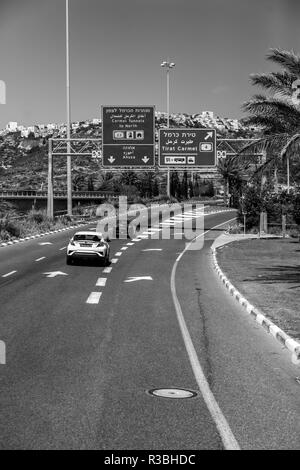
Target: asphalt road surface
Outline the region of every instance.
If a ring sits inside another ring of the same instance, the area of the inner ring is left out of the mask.
[[[67,266],[65,262],[65,247],[74,230],[53,235],[0,249],[0,339],[6,342],[8,364],[0,366],[0,449],[219,449],[230,448],[253,449],[299,449],[300,429],[299,368],[291,363],[290,354],[253,321],[231,297],[220,282],[212,268],[210,246],[235,213],[228,213],[205,216],[205,241],[202,249],[184,251],[186,241],[142,238],[138,241],[116,240],[111,241],[111,264],[109,269],[90,263]],[[196,392],[193,398],[168,398],[151,395],[150,390],[174,388]]]

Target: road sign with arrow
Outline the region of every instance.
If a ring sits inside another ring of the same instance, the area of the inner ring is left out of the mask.
[[[216,129],[198,128],[189,129],[187,128],[180,128],[176,129],[173,128],[169,129],[159,129],[159,167],[176,167],[185,169],[202,168],[214,168],[216,165]]]
[[[127,167],[145,168],[154,167],[155,149],[155,117],[154,106],[102,106],[102,145],[103,167],[115,169]]]

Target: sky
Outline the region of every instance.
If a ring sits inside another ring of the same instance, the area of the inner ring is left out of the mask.
[[[300,0],[69,0],[70,12],[71,121],[100,117],[102,105],[155,105],[157,111],[166,111],[166,71],[160,67],[162,60],[169,59],[177,63],[170,76],[170,113],[200,113],[205,110],[209,110],[222,117],[240,118],[244,115],[241,107],[242,103],[260,90],[250,84],[249,77],[250,73],[267,72],[278,68],[265,59],[268,50],[273,47],[300,52]],[[6,83],[6,104],[0,104],[0,129],[12,120],[25,125],[66,122],[65,12],[65,0],[0,0],[0,79]]]

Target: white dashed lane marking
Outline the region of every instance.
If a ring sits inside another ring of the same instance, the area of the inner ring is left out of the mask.
[[[116,254],[115,252],[115,256],[119,257],[123,254],[121,252],[117,252]]]
[[[46,257],[42,257],[37,259],[34,261],[38,262],[44,259],[46,259]]]
[[[122,246],[121,251],[125,251],[129,248],[127,247],[123,247]]]
[[[96,281],[96,286],[99,287],[104,287],[106,285],[107,279],[108,278],[98,278],[97,283]]]
[[[65,246],[61,248],[58,250],[60,251],[64,250],[68,247]]]
[[[126,246],[133,246],[135,244],[130,242],[126,244],[128,245]]]
[[[9,277],[10,276],[17,272],[16,270],[11,272],[10,272],[4,275],[1,276],[4,278]]]
[[[86,302],[86,303],[91,304],[98,304],[102,294],[102,292],[91,292],[91,293],[88,298]]]
[[[103,273],[110,273],[112,271],[112,267],[106,267],[103,271]]]
[[[112,260],[111,258],[111,263],[115,264],[116,263],[118,262],[118,258],[113,258]]]

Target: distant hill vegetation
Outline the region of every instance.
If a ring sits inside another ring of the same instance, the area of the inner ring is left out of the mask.
[[[65,129],[59,128],[48,133],[44,130],[39,136],[32,133],[27,137],[22,137],[21,132],[3,132],[0,136],[0,190],[35,190],[46,189],[47,183],[48,157],[48,141],[50,137],[57,138],[65,137]],[[203,123],[202,115],[175,114],[170,116],[170,127],[177,127],[199,128],[208,127],[214,127],[214,121],[218,137],[253,137],[253,130],[246,128],[241,124],[237,127],[232,125],[231,120],[219,119]],[[97,160],[85,157],[73,157],[72,162],[72,170],[74,185],[74,189],[89,190],[96,190],[110,187]],[[87,123],[86,121],[80,123],[72,132],[72,137],[83,138],[102,138],[102,123],[97,124]],[[55,166],[54,190],[66,189],[66,159],[62,157],[55,157]],[[156,113],[156,130],[166,125],[166,115],[162,113]]]

